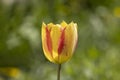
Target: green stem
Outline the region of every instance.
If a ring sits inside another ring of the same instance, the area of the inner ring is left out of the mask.
[[[60,80],[60,74],[61,68],[61,64],[58,64],[58,69],[57,80]]]

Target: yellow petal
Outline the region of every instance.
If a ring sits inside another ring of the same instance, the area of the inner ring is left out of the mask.
[[[73,40],[70,42],[72,43],[67,45],[71,46],[72,53],[73,53],[76,46],[77,41],[78,37],[77,33],[78,35],[77,30],[77,24],[72,22],[69,24],[68,30],[70,31],[66,31],[68,34],[69,35],[71,35],[71,39],[70,37],[69,39]],[[68,39],[69,38],[67,38],[67,39]],[[67,36],[67,35],[66,35],[66,36]]]
[[[74,51],[77,41],[77,24],[75,24],[72,22],[66,27],[65,34],[65,45],[64,50],[63,50],[61,55],[60,56],[60,63],[62,63],[66,61],[70,58],[71,58],[72,55]]]
[[[47,24],[48,29],[50,29],[54,26],[56,26],[52,23],[48,23],[50,24]]]
[[[42,32],[41,30],[42,34],[41,32],[42,38],[42,44],[44,53],[47,59],[51,61],[52,62],[54,62],[54,60],[51,54],[48,49],[48,47],[46,41],[46,27],[47,27],[45,23],[43,23],[42,26]]]
[[[78,35],[77,28],[77,24],[72,22],[71,25],[72,23],[71,27],[72,25],[74,29],[73,30],[73,39],[74,37],[73,43],[73,47],[72,52],[73,54],[76,47],[78,39]]]
[[[68,24],[64,21],[60,24],[62,27],[67,27]]]
[[[58,43],[61,33],[61,29],[60,25],[54,25],[51,30],[51,35],[52,41],[52,45],[53,49],[52,47],[53,55],[53,57],[56,62],[58,62],[58,55],[59,57],[58,52]]]

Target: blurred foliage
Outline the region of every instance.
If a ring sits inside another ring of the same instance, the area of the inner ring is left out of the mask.
[[[13,78],[17,77],[20,72],[20,70],[16,68],[12,67],[3,67],[5,68],[0,68],[0,73],[2,76],[3,74],[5,78],[6,75],[6,78]]]
[[[62,73],[61,80],[120,80],[120,24],[120,1],[118,0],[0,0],[0,80],[43,80],[56,80],[56,67],[58,67],[54,64],[49,63],[44,57],[41,45],[41,35],[40,37],[41,29],[41,24],[43,21],[47,23],[50,22],[56,23],[60,23],[63,19],[64,20],[69,23],[69,22],[73,21],[77,23],[78,25],[78,32],[79,38],[77,48],[71,60],[66,63],[62,65]],[[16,74],[17,77],[12,77],[10,76]],[[17,76],[18,72],[20,76]]]

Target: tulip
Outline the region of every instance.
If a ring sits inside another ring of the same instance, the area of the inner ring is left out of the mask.
[[[67,23],[63,21],[61,24],[56,24],[50,23],[48,24],[42,23],[42,34],[41,32],[42,38],[42,45],[44,53],[46,57],[49,61],[54,63],[61,64],[69,60],[72,56],[74,52],[77,42],[78,37],[77,30],[77,24],[73,22],[72,22],[69,24],[67,24]]]

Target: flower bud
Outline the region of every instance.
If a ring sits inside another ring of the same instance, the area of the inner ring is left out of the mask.
[[[63,21],[61,24],[55,24],[51,23],[47,24],[43,23],[42,26],[42,32],[41,30],[42,34],[41,32],[42,38],[42,44],[43,50],[45,55],[48,60],[54,63],[60,64],[65,62],[69,60],[72,56],[76,46],[78,37],[77,30],[77,24],[73,22],[72,22],[69,24],[67,24],[67,23]]]

